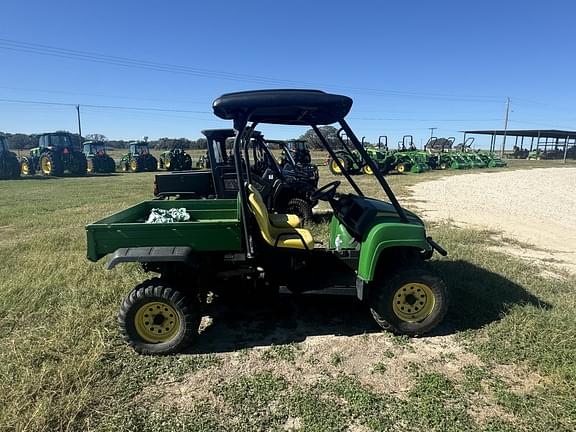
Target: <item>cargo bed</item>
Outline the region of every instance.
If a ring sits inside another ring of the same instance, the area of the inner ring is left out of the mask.
[[[242,247],[242,240],[237,199],[219,199],[211,200],[145,201],[109,216],[99,221],[86,226],[87,238],[87,256],[89,260],[96,261],[120,248],[164,246],[187,246],[195,250],[204,252],[215,251],[226,252],[240,251]],[[145,221],[153,208],[167,209],[174,208],[186,208],[191,217],[191,221],[163,224],[146,224]]]

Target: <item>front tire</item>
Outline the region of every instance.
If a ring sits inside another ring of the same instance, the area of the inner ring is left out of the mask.
[[[192,343],[197,335],[201,317],[199,309],[199,302],[195,296],[189,296],[174,288],[166,281],[156,278],[144,282],[136,286],[125,299],[118,314],[118,322],[121,334],[130,346],[138,353],[150,355],[165,355],[179,352]]]
[[[374,320],[384,329],[399,334],[414,336],[424,334],[432,330],[443,320],[448,308],[448,294],[446,286],[442,279],[431,271],[420,267],[415,267],[400,270],[382,284],[375,284],[370,301],[370,307]]]

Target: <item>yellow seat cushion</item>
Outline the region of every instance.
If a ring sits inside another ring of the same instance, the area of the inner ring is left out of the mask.
[[[287,228],[289,227],[296,228],[300,226],[301,222],[300,218],[296,215],[292,214],[269,214],[269,218],[272,225],[279,228]]]
[[[302,249],[314,249],[314,241],[310,232],[305,229],[296,228],[289,226],[280,228],[272,225],[267,209],[261,197],[257,191],[249,184],[249,195],[248,199],[249,205],[255,217],[261,232],[263,239],[271,246],[276,247]]]

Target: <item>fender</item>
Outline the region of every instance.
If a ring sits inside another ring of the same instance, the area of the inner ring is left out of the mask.
[[[176,247],[164,246],[162,247],[147,247],[119,248],[113,253],[107,265],[107,269],[110,270],[120,263],[133,262],[145,263],[156,262],[182,262],[182,263],[190,261],[192,249],[189,247]]]
[[[369,282],[373,280],[377,265],[382,251],[388,248],[395,247],[411,247],[424,252],[432,252],[432,247],[426,239],[425,227],[419,224],[405,223],[387,223],[385,224],[377,224],[370,229],[368,235],[362,243],[360,254],[358,272],[358,277],[364,281]]]

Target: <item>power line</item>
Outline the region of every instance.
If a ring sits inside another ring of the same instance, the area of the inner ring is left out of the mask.
[[[141,111],[166,112],[183,113],[206,114],[212,114],[211,112],[207,111],[190,110],[172,109],[145,107],[118,106],[112,105],[81,104],[80,104],[84,108],[91,108],[114,109],[118,110]],[[1,102],[28,104],[63,106],[75,107],[79,104],[72,103],[42,101],[14,99],[0,98]]]
[[[164,72],[183,74],[205,78],[220,79],[269,85],[280,85],[318,87],[337,89],[375,96],[396,96],[441,99],[484,102],[491,102],[501,99],[494,96],[478,95],[459,95],[402,91],[344,86],[325,83],[321,84],[295,80],[291,80],[214,70],[128,58],[124,57],[107,55],[84,51],[60,48],[47,45],[17,41],[9,39],[0,38],[0,49],[22,52],[33,54],[99,63],[104,64]]]

